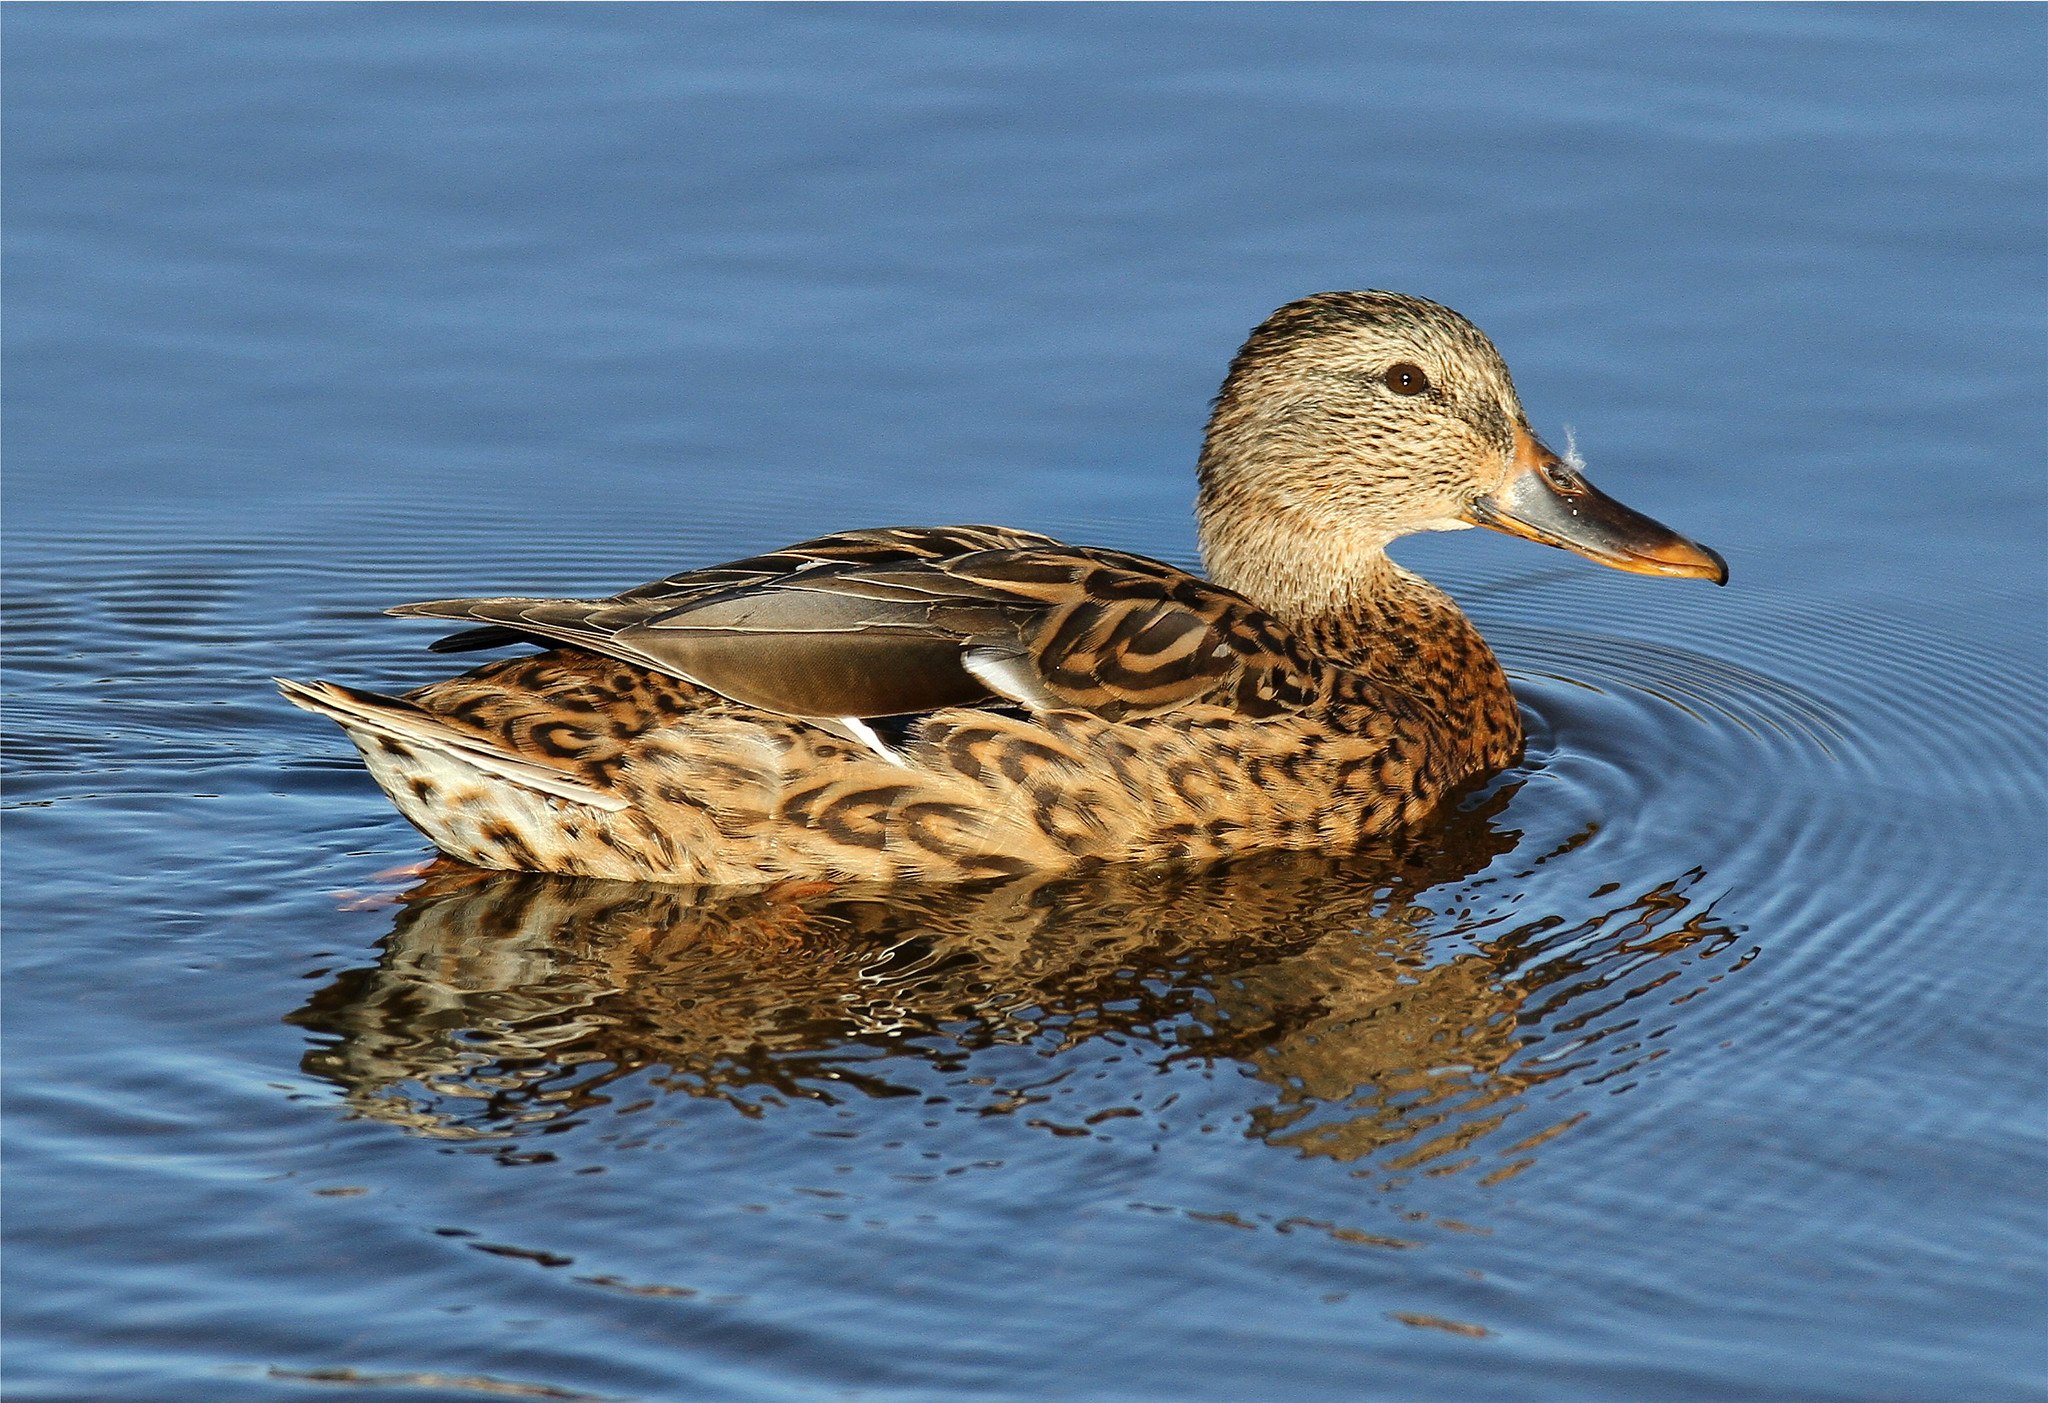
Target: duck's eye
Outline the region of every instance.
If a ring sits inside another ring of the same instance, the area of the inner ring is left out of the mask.
[[[1398,395],[1414,396],[1426,393],[1430,388],[1429,381],[1422,369],[1411,363],[1402,362],[1393,365],[1387,369],[1382,378],[1387,387]]]

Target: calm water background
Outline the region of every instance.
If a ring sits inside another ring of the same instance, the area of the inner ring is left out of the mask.
[[[2048,13],[2040,9],[7,7],[6,36],[6,1376],[18,1399],[555,1398],[2019,1399],[2048,1397],[2042,843]],[[1628,578],[1481,532],[1415,543],[1404,557],[1458,590],[1511,664],[1535,734],[1529,762],[1416,852],[973,890],[754,900],[516,879],[415,892],[388,871],[423,854],[334,733],[269,692],[271,673],[402,687],[437,671],[384,604],[457,593],[605,590],[844,525],[990,519],[1188,560],[1191,467],[1207,398],[1246,328],[1294,295],[1357,285],[1413,290],[1467,311],[1502,345],[1540,430],[1574,428],[1599,482],[1729,555],[1729,590]]]

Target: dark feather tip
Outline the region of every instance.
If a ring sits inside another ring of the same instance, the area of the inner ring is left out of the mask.
[[[511,628],[493,625],[466,630],[442,637],[429,644],[429,651],[436,653],[456,653],[495,648],[533,641],[529,635]]]

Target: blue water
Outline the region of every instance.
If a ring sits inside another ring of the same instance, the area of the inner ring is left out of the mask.
[[[2039,854],[2047,801],[2048,13],[2037,7],[381,7],[10,6],[5,11],[5,337],[5,1388],[19,1399],[540,1398],[2030,1399],[2048,1397],[2048,1022]],[[385,604],[455,594],[603,591],[847,525],[990,520],[1191,561],[1192,466],[1207,402],[1243,333],[1276,304],[1317,289],[1409,290],[1464,310],[1500,344],[1540,431],[1575,435],[1600,485],[1729,556],[1728,590],[1628,578],[1481,532],[1412,542],[1402,558],[1458,592],[1509,664],[1532,724],[1531,759],[1405,861],[1288,861],[949,891],[818,893],[775,904],[516,878],[416,885],[423,849],[333,733],[268,690],[272,673],[402,689],[446,670]]]

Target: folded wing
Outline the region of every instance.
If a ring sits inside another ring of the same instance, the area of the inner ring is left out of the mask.
[[[1131,555],[1066,546],[1045,537],[984,526],[841,533],[746,561],[681,574],[602,600],[504,598],[436,601],[394,608],[392,614],[470,621],[487,625],[443,642],[469,648],[525,640],[582,648],[693,682],[742,703],[790,716],[868,718],[1004,699],[1035,710],[1082,709],[1116,720],[1210,700],[1259,716],[1299,705],[1309,697],[1309,675],[1285,630],[1243,598],[1166,564]]]

